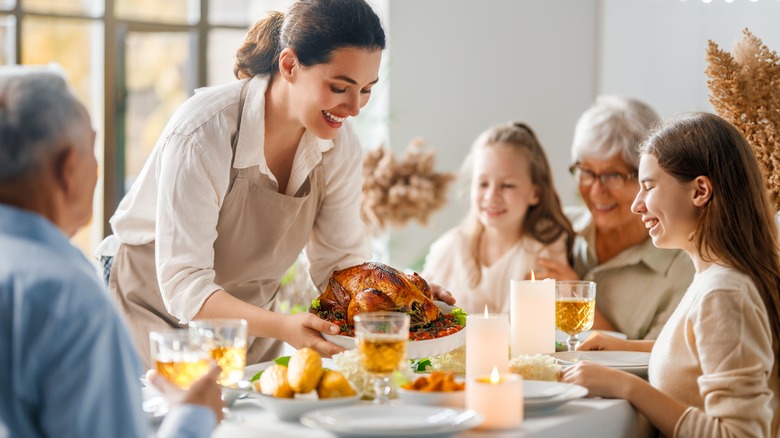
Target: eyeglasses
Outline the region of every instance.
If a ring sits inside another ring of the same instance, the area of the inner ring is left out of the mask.
[[[582,168],[577,164],[570,166],[569,170],[579,185],[589,187],[593,185],[597,178],[603,186],[612,190],[617,190],[623,188],[627,180],[637,178],[637,172],[626,173],[612,172],[598,174],[592,171]]]

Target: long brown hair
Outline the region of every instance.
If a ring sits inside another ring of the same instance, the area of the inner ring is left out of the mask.
[[[238,79],[250,78],[259,74],[272,74],[279,70],[278,59],[281,51],[288,47],[293,49],[300,63],[305,66],[317,65],[329,62],[333,51],[340,48],[349,47],[383,50],[386,44],[384,31],[379,18],[368,3],[363,0],[299,0],[292,4],[286,14],[281,12],[273,11],[253,25],[248,32],[242,45],[237,51],[234,73]]]
[[[696,249],[704,261],[712,261],[716,259],[747,275],[754,281],[766,308],[774,340],[780,339],[780,264],[778,256],[778,234],[774,218],[775,211],[770,201],[758,163],[747,141],[739,131],[720,117],[706,113],[691,113],[666,122],[651,133],[641,146],[641,153],[656,157],[660,167],[681,182],[690,182],[698,176],[706,176],[712,181],[713,193],[698,221],[694,235]]]
[[[485,131],[476,139],[464,164],[463,173],[470,177],[474,152],[482,147],[509,147],[513,150],[524,155],[529,161],[528,171],[532,183],[538,191],[539,201],[536,205],[529,207],[522,224],[521,235],[531,237],[544,244],[553,244],[564,234],[566,235],[567,258],[571,263],[573,242],[575,234],[570,222],[563,212],[559,197],[555,189],[549,164],[546,154],[532,129],[524,123],[516,122],[492,127]],[[474,264],[469,277],[473,287],[481,282],[482,264],[480,246],[485,227],[477,220],[475,212],[471,211],[464,224],[469,236],[471,252]]]

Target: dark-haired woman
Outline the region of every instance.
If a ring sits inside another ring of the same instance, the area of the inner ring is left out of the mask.
[[[698,112],[667,122],[649,136],[642,145],[639,172],[640,189],[631,210],[642,217],[653,243],[659,247],[684,249],[692,259],[696,274],[684,297],[655,341],[628,341],[597,334],[585,341],[579,349],[634,350],[651,351],[649,383],[631,374],[590,363],[580,363],[563,372],[563,381],[585,385],[592,396],[627,398],[665,437],[778,437],[780,422],[780,383],[777,360],[780,343],[780,267],[774,214],[758,164],[746,140],[734,127],[715,115]]]
[[[364,0],[299,0],[285,13],[273,12],[252,27],[237,54],[236,83],[204,89],[185,102],[171,118],[140,175],[110,221],[115,234],[104,243],[98,254],[114,256],[108,283],[131,327],[135,343],[149,365],[148,331],[183,325],[194,319],[223,317],[247,319],[252,342],[246,357],[249,364],[277,357],[283,340],[297,348],[308,346],[328,356],[342,350],[320,337],[320,332],[337,333],[338,327],[309,313],[286,315],[274,312],[280,279],[305,247],[313,280],[322,290],[332,271],[367,261],[370,255],[359,214],[361,190],[361,146],[346,120],[359,114],[377,81],[385,35],[378,16]]]

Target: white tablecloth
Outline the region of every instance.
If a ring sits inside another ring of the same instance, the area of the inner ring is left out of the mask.
[[[621,400],[593,399],[582,399],[567,403],[556,410],[542,414],[527,415],[520,429],[501,431],[490,431],[470,430],[454,436],[458,438],[498,438],[511,437],[578,438],[603,438],[634,437],[638,435],[637,414],[628,402]],[[241,417],[241,421],[226,421],[219,425],[212,435],[213,438],[267,437],[333,437],[334,435],[326,431],[308,428],[297,422],[281,422],[270,412],[263,409],[255,402],[250,399],[238,401],[232,408],[234,413]]]

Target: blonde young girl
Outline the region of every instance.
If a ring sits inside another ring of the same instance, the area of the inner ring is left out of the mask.
[[[461,225],[448,231],[432,245],[423,270],[423,278],[440,284],[451,291],[459,306],[470,312],[483,312],[486,304],[490,312],[509,313],[510,279],[525,279],[534,266],[536,258],[540,256],[568,263],[574,234],[571,225],[564,215],[553,184],[549,165],[543,149],[533,131],[524,123],[512,123],[493,127],[482,133],[475,141],[463,167],[463,174],[470,179],[470,212]]]
[[[743,136],[723,119],[711,114],[696,113],[665,123],[642,144],[639,171],[640,190],[631,209],[642,217],[654,244],[659,247],[684,249],[692,259],[696,272],[692,284],[655,341],[627,341],[594,334],[579,349],[651,351],[649,383],[633,375],[591,363],[578,364],[564,371],[562,381],[585,385],[592,396],[623,398],[629,401],[665,436],[686,437],[777,437],[780,387],[777,364],[780,329],[780,269],[774,214],[758,164]]]

